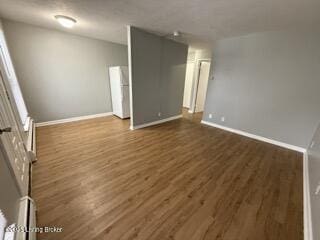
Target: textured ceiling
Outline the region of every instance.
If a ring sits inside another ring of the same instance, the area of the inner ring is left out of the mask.
[[[0,0],[0,13],[1,17],[45,27],[69,31],[81,35],[126,44],[126,25],[132,25],[164,35],[172,33],[176,29],[183,33],[179,40],[189,43],[194,47],[200,47],[209,46],[215,40],[227,37],[242,35],[250,33],[271,30],[277,30],[285,28],[319,27],[320,21],[320,0],[54,0]],[[75,18],[78,22],[74,28],[70,30],[63,29],[52,17],[58,14],[67,15]]]

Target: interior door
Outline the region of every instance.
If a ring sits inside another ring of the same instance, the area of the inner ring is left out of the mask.
[[[20,191],[23,196],[28,194],[29,172],[29,164],[30,162],[26,152],[22,138],[19,132],[18,122],[15,118],[9,98],[6,90],[1,71],[0,74],[0,140],[1,148],[3,148],[8,158],[11,167],[19,187]]]
[[[28,116],[28,112],[25,104],[19,84],[16,76],[10,56],[6,42],[3,30],[1,28],[1,22],[0,24],[0,61],[3,65],[3,74],[6,74],[7,79],[11,89],[12,95],[14,99],[12,101],[16,102],[15,103],[15,107],[17,111],[17,115],[19,118],[19,122],[23,124],[25,124],[26,121]]]
[[[210,62],[204,62],[204,61],[200,63],[200,68],[198,84],[197,90],[196,101],[196,105],[195,112],[200,112],[204,111],[204,107],[206,95],[207,88],[209,76],[210,68]]]
[[[193,62],[188,62],[186,68],[185,86],[184,89],[183,106],[183,107],[190,108],[191,99],[192,85],[194,77],[194,69],[195,63]]]

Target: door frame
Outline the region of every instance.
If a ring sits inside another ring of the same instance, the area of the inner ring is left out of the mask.
[[[3,70],[2,74],[4,79],[6,88],[10,90],[11,99],[14,100],[15,104],[13,107],[17,120],[19,120],[22,126],[23,127],[28,125],[28,120],[29,116],[28,111],[23,94],[22,93],[20,84],[17,78],[15,70],[5,37],[5,32],[4,34],[3,26],[1,20],[0,21],[0,59]]]
[[[196,103],[198,91],[198,89],[200,77],[201,66],[202,62],[209,62],[210,64],[210,69],[211,67],[211,59],[207,58],[203,58],[205,59],[197,59],[196,61],[194,75],[192,87],[191,94],[190,104],[189,113],[195,113],[196,107]],[[208,81],[210,78],[210,72],[209,75],[209,77]]]
[[[14,96],[9,81],[8,73],[7,69],[9,68],[6,63],[4,58],[6,57],[0,53],[0,69],[4,87],[10,102],[10,107],[12,110],[13,111],[15,120],[19,129],[19,134],[25,145],[27,141],[27,136],[25,133],[24,127],[21,122],[19,113]],[[4,51],[3,47],[0,42],[0,50]]]
[[[3,96],[9,100],[2,103],[8,107],[12,112],[12,117],[8,117],[9,119],[12,118],[12,120],[17,127],[17,132],[18,142],[19,140],[21,144],[22,143],[24,155],[28,164],[27,163],[27,168],[26,170],[28,178],[28,185],[27,189],[23,189],[20,185],[14,170],[15,166],[12,163],[9,153],[13,152],[6,148],[4,144],[2,139],[0,137],[0,150],[5,159],[5,160],[8,164],[10,170],[14,177],[14,179],[18,187],[19,191],[22,196],[28,195],[30,190],[30,169],[31,161],[30,156],[26,149],[26,147],[23,136],[24,136],[24,131],[20,119],[17,119],[17,116],[14,111],[14,107],[12,101],[12,96],[10,93],[10,87],[9,90],[6,84],[6,80],[3,74],[3,69],[1,65],[0,67],[0,82],[1,80],[0,88],[2,88],[2,85],[6,96]],[[7,116],[7,113],[3,115]]]

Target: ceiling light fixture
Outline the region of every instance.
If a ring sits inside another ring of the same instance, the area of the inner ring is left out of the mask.
[[[68,28],[72,28],[77,21],[74,19],[70,17],[61,15],[56,15],[55,18],[62,26]]]
[[[174,37],[176,37],[180,36],[180,32],[178,31],[174,31],[173,34]]]

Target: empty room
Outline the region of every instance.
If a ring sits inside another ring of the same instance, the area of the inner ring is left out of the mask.
[[[148,0],[116,1],[88,0],[0,0],[0,240],[166,240],[320,240],[320,138],[320,0],[291,1],[229,0],[224,1]]]

